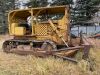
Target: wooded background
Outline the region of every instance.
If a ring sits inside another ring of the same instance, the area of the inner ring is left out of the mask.
[[[19,3],[22,1],[20,0],[0,0],[0,10],[1,8],[0,13],[0,33],[2,33],[6,32],[8,27],[7,24],[7,16],[8,12],[14,9],[20,9],[20,5],[21,7],[22,5],[29,8],[34,7],[44,7],[48,6],[63,5],[69,5],[70,7],[71,17],[70,15],[71,20],[71,24],[74,25],[85,25],[83,24],[87,25],[91,25],[91,23],[99,23],[100,21],[93,22],[92,19],[96,16],[100,18],[100,12],[99,14],[100,6],[100,0],[26,0],[28,1],[24,3],[25,0],[24,1],[22,0],[23,2],[23,4]],[[87,24],[88,23],[90,24]]]

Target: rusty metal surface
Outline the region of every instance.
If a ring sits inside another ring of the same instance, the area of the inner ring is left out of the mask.
[[[89,57],[88,54],[89,56],[89,51],[92,46],[90,41],[88,41],[88,37],[86,37],[85,35],[81,38],[83,38],[83,47],[84,45],[83,54],[83,59],[87,59]]]
[[[41,52],[41,54],[44,50],[45,54],[47,51],[48,53],[51,52],[51,53],[60,52],[66,51],[67,52],[69,50],[77,50],[84,47],[81,46],[73,47],[66,48],[58,49],[57,48],[54,42],[50,41],[51,40],[46,40],[42,43],[41,47],[36,48],[32,47],[34,48],[31,48],[31,45],[26,46],[28,45],[18,45],[17,47],[17,45],[19,42],[23,44],[24,41],[24,43],[31,42],[35,42],[35,41],[29,41],[25,40],[27,41],[23,40],[22,41],[16,40],[7,40],[9,41],[5,41],[3,44],[3,50],[6,51],[10,49],[12,50],[20,50],[20,49],[24,51],[25,51],[25,49],[29,51],[37,52]],[[52,49],[49,51],[48,50],[46,47],[49,46],[47,45],[51,46]],[[40,43],[40,41],[36,41],[37,42],[36,43]],[[15,45],[15,43],[16,43],[16,44]],[[13,49],[13,48],[14,48],[15,49]],[[33,43],[33,44],[34,44],[34,43]]]
[[[63,58],[62,59],[70,61],[75,63],[79,63],[78,62],[76,59],[72,58],[59,55],[55,55],[57,54],[53,55],[59,58]]]
[[[69,47],[67,49],[66,45],[64,48],[59,49],[58,50],[56,45],[53,41],[47,40],[43,41],[31,40],[16,40],[18,39],[14,40],[15,39],[5,41],[3,44],[3,48],[4,52],[10,53],[14,53],[22,55],[27,55],[31,54],[37,57],[43,57],[52,56],[56,56],[60,58],[64,58],[63,59],[71,61],[76,63],[78,61],[74,60],[76,59],[70,58],[69,57],[74,55],[77,51],[82,50],[83,52],[83,58],[87,58],[89,53],[90,47],[90,45],[88,41],[87,43],[87,38],[84,37],[83,39],[82,37],[83,43],[81,46]],[[32,45],[28,44],[30,45],[19,45],[14,43],[16,43],[19,42],[23,44],[24,43],[28,43],[26,42],[33,43]],[[41,46],[39,47],[35,47],[31,46],[35,43],[39,43],[37,44],[41,43]]]

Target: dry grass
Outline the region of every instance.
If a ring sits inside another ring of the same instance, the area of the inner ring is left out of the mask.
[[[99,59],[100,55],[100,51],[98,47],[98,49],[93,48],[95,49],[91,49],[90,54],[90,59],[92,59],[88,61],[90,61],[90,63],[84,60],[80,60],[78,64],[74,64],[70,62],[61,60],[62,59],[56,59],[52,57],[41,59],[43,58],[35,58],[35,57],[31,55],[27,56],[23,56],[12,54],[7,54],[2,52],[2,49],[0,52],[0,75],[99,75],[100,73],[100,57]],[[93,71],[90,71],[90,67],[94,68],[93,69]]]
[[[60,59],[55,59],[52,57],[41,59],[43,58],[36,58],[33,56],[21,56],[13,54],[6,54],[2,52],[0,52],[0,75],[99,75],[100,71],[99,68],[100,70],[100,64],[99,66],[100,60],[98,55],[100,55],[100,52],[94,53],[93,49],[92,51],[91,49],[92,66],[94,70],[93,72],[88,69],[90,69],[90,65],[87,61],[83,60],[79,61],[79,63],[78,64],[74,64],[70,62],[64,61]]]

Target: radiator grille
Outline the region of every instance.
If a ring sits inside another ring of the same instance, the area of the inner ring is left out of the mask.
[[[36,25],[35,28],[35,34],[38,35],[44,36],[47,35],[47,25]]]

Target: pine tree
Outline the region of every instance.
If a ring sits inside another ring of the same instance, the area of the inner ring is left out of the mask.
[[[51,6],[52,5],[66,5],[73,4],[73,0],[52,0]]]
[[[0,30],[1,32],[5,32],[5,30],[6,30],[8,26],[7,25],[7,15],[8,11],[13,10],[15,7],[15,0],[0,0],[0,10],[1,8],[0,12],[1,14],[0,15],[1,21],[0,19],[1,24],[0,22],[1,29]]]
[[[94,17],[95,14],[98,10],[98,8],[95,8],[95,6],[100,4],[100,0],[77,0],[76,5],[76,6],[73,10],[74,12],[73,21],[76,22],[80,23],[85,22],[89,20],[93,17]]]
[[[29,2],[25,4],[26,6],[31,7],[43,7],[48,5],[48,0],[30,0]]]

